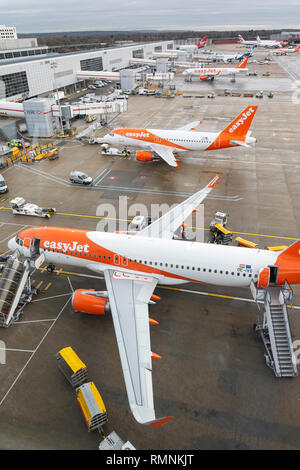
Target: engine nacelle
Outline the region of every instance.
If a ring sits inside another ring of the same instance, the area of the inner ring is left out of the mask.
[[[154,152],[144,151],[136,151],[136,160],[138,161],[142,161],[147,162],[152,161],[154,160],[153,153]]]
[[[206,80],[207,78],[208,77],[204,75],[200,75],[200,80]]]
[[[101,315],[105,315],[105,314],[110,312],[110,305],[108,299],[109,298],[101,297],[101,293],[103,296],[103,292],[98,292],[93,289],[79,289],[74,292],[72,299],[72,303],[74,310],[89,314]]]

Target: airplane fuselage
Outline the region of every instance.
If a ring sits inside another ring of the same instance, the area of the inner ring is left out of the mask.
[[[280,268],[278,282],[290,281],[292,283],[300,283],[300,262],[296,261],[291,265],[280,259],[280,255],[272,251],[176,240],[162,239],[132,235],[69,229],[54,227],[32,227],[24,230],[16,237],[9,241],[9,247],[12,251],[17,248],[27,257],[30,253],[29,246],[32,238],[40,238],[40,251],[44,252],[46,263],[50,264],[86,268],[96,272],[101,272],[105,269],[112,268],[121,271],[138,273],[142,275],[150,275],[158,278],[161,284],[171,285],[193,282],[210,284],[222,286],[243,287],[249,286],[252,280],[257,281],[261,268],[276,265]]]
[[[167,147],[173,151],[177,152],[215,149],[219,148],[232,147],[237,145],[229,143],[235,139],[229,132],[227,136],[223,136],[219,139],[220,133],[188,131],[154,129],[118,129],[107,135],[103,139],[106,143],[118,145],[133,146],[145,149],[151,150],[151,144],[161,145]],[[253,137],[247,135],[245,142],[247,144],[252,144],[257,140]]]

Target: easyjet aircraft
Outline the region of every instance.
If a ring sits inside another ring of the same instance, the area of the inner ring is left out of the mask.
[[[184,71],[182,75],[191,77],[196,76],[200,78],[200,80],[213,80],[217,76],[222,76],[235,75],[248,70],[246,67],[249,58],[249,54],[243,58],[239,64],[235,67],[203,67],[191,68]]]
[[[195,49],[199,49],[205,47],[208,36],[204,36],[197,44],[198,45],[192,44],[194,45],[182,45],[177,47],[177,49],[181,50],[185,50],[189,52],[193,52]]]
[[[300,44],[299,43],[296,47],[292,48],[287,48],[277,49],[272,52],[273,55],[288,55],[288,54],[297,52],[300,48]]]
[[[261,40],[259,36],[257,36],[256,40],[245,40],[239,33],[238,37],[240,43],[245,45],[246,46],[266,47],[267,48],[276,48],[288,44],[284,41],[270,40]]]
[[[107,292],[98,292],[91,289],[80,289],[75,291],[72,298],[74,310],[82,312],[101,315],[111,310],[130,407],[135,418],[139,423],[160,426],[173,418],[170,417],[156,419],[153,401],[151,357],[157,357],[151,353],[149,322],[158,323],[148,317],[148,304],[160,298],[152,294],[157,284],[173,285],[192,282],[234,287],[249,287],[252,281],[260,288],[266,287],[271,283],[281,285],[286,281],[290,284],[300,284],[300,241],[296,242],[288,248],[278,253],[266,250],[175,240],[174,233],[211,191],[221,175],[216,175],[206,187],[193,195],[136,234],[100,232],[53,227],[35,227],[22,230],[19,235],[9,241],[8,245],[11,250],[18,250],[28,258],[34,252],[44,258],[46,263],[88,269],[98,273],[104,273]]]
[[[191,130],[201,121],[196,121],[177,129],[171,130],[136,128],[118,128],[113,130],[102,138],[96,140],[105,143],[119,145],[140,147],[144,150],[135,152],[137,161],[152,161],[156,155],[162,158],[165,162],[174,167],[180,167],[177,162],[174,152],[192,151],[201,150],[213,150],[230,147],[241,146],[247,147],[256,142],[255,138],[250,136],[251,132],[249,128],[256,112],[258,106],[249,106],[222,131],[217,133],[209,132],[196,132]]]

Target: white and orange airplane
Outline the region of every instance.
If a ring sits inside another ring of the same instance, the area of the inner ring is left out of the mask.
[[[192,282],[231,287],[249,287],[252,280],[257,287],[266,288],[270,284],[283,285],[286,281],[290,284],[300,284],[300,240],[280,252],[240,247],[175,240],[174,233],[213,189],[220,175],[216,175],[208,185],[135,234],[125,233],[113,233],[44,226],[24,229],[7,243],[11,251],[18,250],[26,257],[30,257],[33,251],[49,264],[68,266],[90,270],[96,273],[104,273],[107,291],[99,292],[92,289],[80,289],[75,291],[72,298],[74,310],[86,313],[102,315],[111,310],[130,407],[135,419],[140,423],[159,427],[173,418],[169,416],[156,420],[153,399],[152,372],[152,358],[161,358],[151,352],[149,323],[153,324],[158,323],[149,318],[148,304],[159,298],[153,294],[157,284],[174,285]]]
[[[277,49],[273,51],[272,52],[273,55],[287,55],[291,53],[297,53],[300,48],[300,44],[299,44],[293,48],[287,48]]]
[[[249,55],[245,56],[236,67],[203,67],[191,68],[184,71],[182,75],[190,77],[196,76],[200,78],[200,80],[214,80],[215,77],[226,76],[230,75],[234,76],[248,70],[246,67],[249,57]]]
[[[277,48],[286,45],[287,43],[286,41],[270,40],[261,40],[259,36],[257,36],[256,40],[245,40],[239,33],[238,37],[240,43],[246,46],[252,46],[268,48]]]
[[[152,161],[157,154],[160,157],[171,166],[179,168],[174,152],[192,151],[201,150],[213,150],[230,147],[243,146],[247,147],[256,142],[255,138],[251,136],[249,129],[257,109],[257,106],[249,106],[222,131],[217,133],[207,132],[197,132],[192,129],[202,121],[195,121],[178,129],[172,130],[137,128],[118,128],[113,130],[102,138],[98,138],[96,142],[118,145],[141,147],[144,150],[135,152],[137,161]]]
[[[175,48],[178,50],[184,50],[188,52],[193,52],[197,49],[201,49],[201,48],[205,47],[207,40],[208,36],[204,36],[197,44],[189,45],[181,45]]]

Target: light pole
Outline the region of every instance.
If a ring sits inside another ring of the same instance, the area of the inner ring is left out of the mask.
[[[58,94],[58,90],[57,85],[55,74],[55,70],[58,66],[57,62],[53,61],[52,61],[50,65],[50,66],[53,71],[54,83],[54,87],[56,91],[56,103],[58,104],[59,110],[59,119],[61,130],[62,136],[64,136],[64,131],[63,126],[61,109],[60,102]]]

